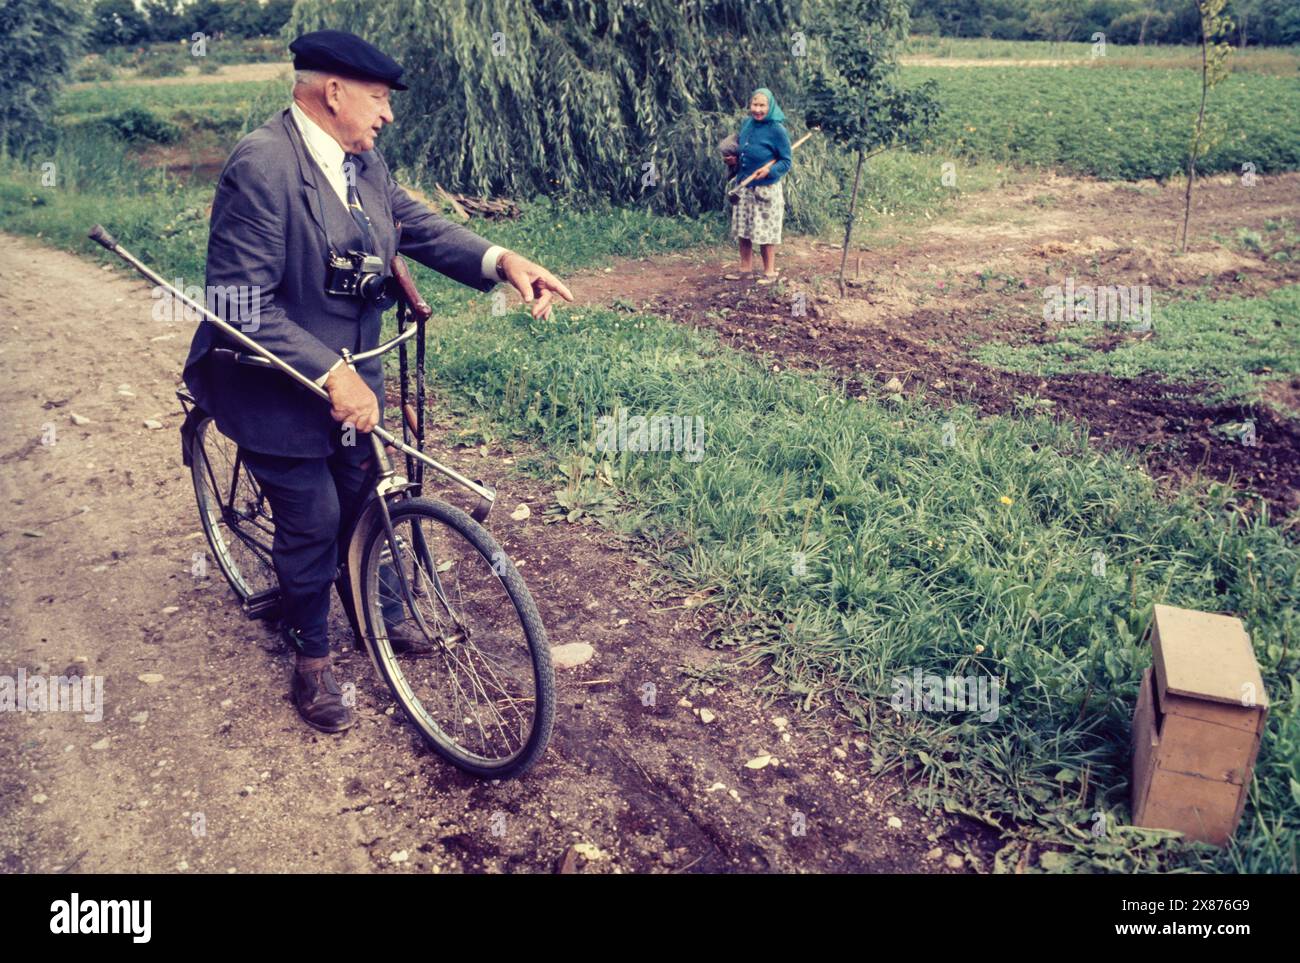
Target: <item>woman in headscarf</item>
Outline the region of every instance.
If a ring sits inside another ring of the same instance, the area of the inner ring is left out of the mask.
[[[759,283],[770,283],[776,278],[775,247],[781,240],[784,206],[781,178],[789,171],[792,161],[791,141],[782,122],[785,116],[769,89],[761,87],[752,93],[749,104],[750,115],[742,124],[738,137],[739,155],[728,155],[727,163],[733,167],[737,184],[757,171],[758,175],[740,194],[740,200],[732,209],[731,235],[738,239],[741,271],[747,273],[753,270],[753,244],[760,245],[764,274]]]

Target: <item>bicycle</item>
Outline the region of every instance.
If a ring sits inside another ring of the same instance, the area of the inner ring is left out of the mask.
[[[353,631],[409,721],[440,756],[470,774],[491,780],[521,776],[539,760],[549,742],[554,721],[554,678],[549,645],[537,606],[512,561],[483,525],[495,499],[495,491],[424,454],[424,326],[433,311],[421,297],[399,254],[391,265],[397,296],[398,335],[370,351],[342,356],[350,365],[400,348],[402,441],[378,426],[369,432],[379,467],[378,479],[348,536],[336,583]],[[190,468],[203,530],[217,564],[248,618],[273,620],[279,617],[279,590],[271,552],[275,526],[270,507],[232,440],[225,436],[185,388],[176,392],[186,416],[181,429],[183,462]],[[160,285],[249,352],[214,347],[224,362],[276,368],[327,402],[329,393],[235,327],[176,289],[128,252],[99,224],[88,235],[156,285]],[[444,501],[423,496],[424,469],[433,469],[479,497],[469,514]],[[388,632],[399,626],[433,644],[433,653],[401,656],[393,651]],[[407,342],[416,337],[416,404],[408,403]],[[405,454],[407,475],[398,474],[385,446]]]

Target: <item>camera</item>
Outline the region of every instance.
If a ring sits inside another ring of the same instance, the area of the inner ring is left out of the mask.
[[[344,256],[330,252],[327,256],[326,293],[376,301],[381,300],[387,292],[387,280],[382,258],[349,249]]]

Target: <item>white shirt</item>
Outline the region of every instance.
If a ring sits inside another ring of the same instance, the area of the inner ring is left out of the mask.
[[[346,151],[330,134],[321,127],[294,101],[291,106],[291,113],[302,135],[307,150],[345,207],[347,206],[347,175],[345,168]],[[485,280],[499,281],[496,271],[497,261],[506,249],[498,245],[493,245],[485,251],[481,264],[481,274]],[[343,362],[340,358],[316,383],[323,386],[330,373]]]

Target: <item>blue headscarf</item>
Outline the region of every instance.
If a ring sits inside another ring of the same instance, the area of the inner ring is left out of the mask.
[[[762,122],[772,121],[780,124],[786,118],[774,96],[768,88],[758,88],[751,93],[750,102],[756,94],[762,94],[766,97],[768,104],[768,112],[765,116]],[[751,116],[750,121],[754,120]]]

